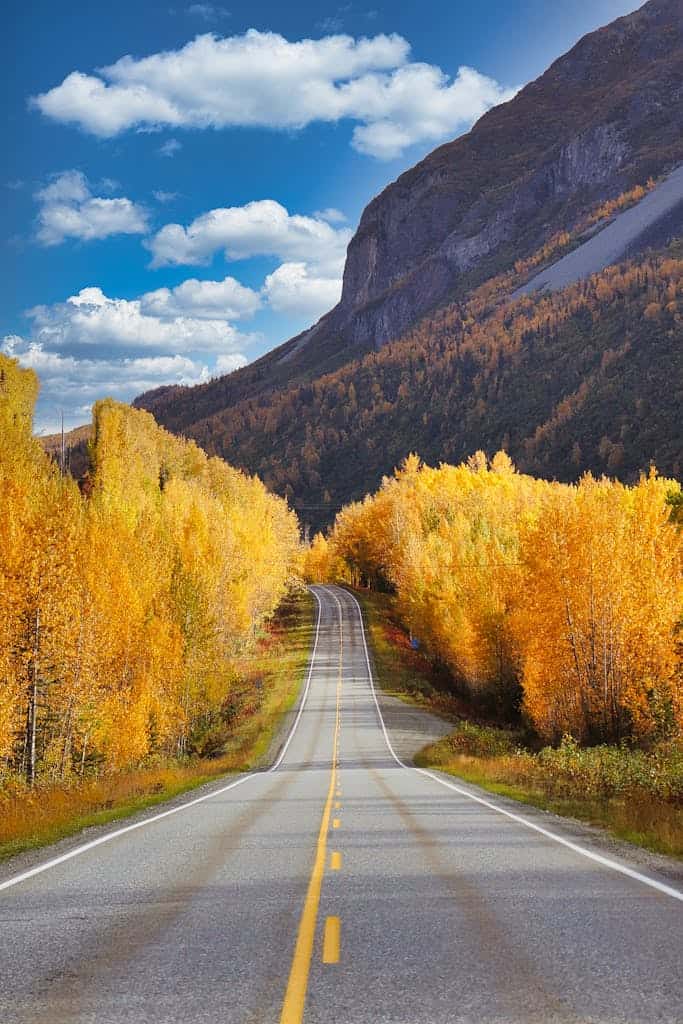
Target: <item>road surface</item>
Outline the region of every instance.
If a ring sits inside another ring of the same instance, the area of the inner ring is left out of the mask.
[[[337,587],[315,587],[319,608],[317,637],[300,714],[274,769],[225,782],[213,791],[128,826],[119,824],[88,847],[82,843],[56,858],[49,852],[27,875],[0,875],[0,1021],[4,1024],[39,1022],[188,1022],[402,1024],[573,1022],[674,1022],[683,1019],[680,954],[683,947],[683,903],[670,881],[580,845],[554,827],[547,835],[531,812],[510,813],[477,789],[402,765],[392,752],[373,691],[360,612],[352,595]]]

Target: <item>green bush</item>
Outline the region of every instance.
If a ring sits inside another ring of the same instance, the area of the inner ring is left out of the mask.
[[[683,748],[678,744],[664,744],[650,752],[605,745],[582,749],[572,737],[565,736],[558,748],[544,748],[536,757],[545,784],[555,792],[576,792],[578,788],[588,795],[607,799],[614,796],[625,796],[645,791],[658,799],[675,804],[683,803]]]
[[[515,753],[519,745],[516,741],[516,734],[508,730],[477,725],[463,720],[448,738],[449,746],[454,754],[463,754],[475,757],[497,757],[509,755]]]

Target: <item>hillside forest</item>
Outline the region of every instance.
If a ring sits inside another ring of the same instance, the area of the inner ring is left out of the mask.
[[[373,351],[353,356],[335,371],[254,392],[250,376],[244,376],[245,395],[240,395],[240,372],[224,379],[231,396],[215,411],[208,400],[220,401],[222,381],[191,389],[170,389],[138,400],[172,430],[192,437],[209,453],[219,455],[255,473],[302,512],[302,519],[316,529],[327,526],[340,506],[367,493],[413,449],[428,461],[458,462],[480,447],[491,455],[503,447],[522,471],[569,482],[589,471],[633,482],[652,460],[665,475],[681,476],[680,412],[674,384],[680,378],[683,266],[680,239],[667,247],[612,266],[561,291],[516,296],[513,292],[538,268],[574,247],[579,235],[561,231],[534,254],[470,292],[466,299],[441,306],[404,336]]]
[[[32,435],[32,412],[39,385],[35,373],[0,355],[0,761],[0,781],[59,781],[113,773],[149,762],[150,758],[189,754],[199,738],[223,716],[238,673],[238,660],[285,593],[300,543],[297,520],[284,501],[267,492],[263,484],[159,428],[151,415],[106,399],[95,406],[88,474],[80,487],[49,458]]]

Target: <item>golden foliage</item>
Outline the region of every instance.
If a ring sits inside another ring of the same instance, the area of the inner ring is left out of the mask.
[[[508,715],[519,702],[541,735],[553,740],[568,732],[583,740],[650,737],[669,733],[683,726],[683,697],[675,643],[683,598],[682,580],[683,536],[671,522],[671,495],[680,493],[679,485],[652,474],[632,487],[586,475],[576,486],[551,483],[517,473],[506,453],[500,451],[489,464],[480,451],[464,465],[429,468],[412,455],[375,495],[342,510],[330,536],[326,565],[343,558],[351,580],[394,590],[397,609],[407,627],[468,691]]]
[[[154,752],[183,753],[193,729],[215,716],[228,696],[237,658],[251,642],[259,623],[273,612],[285,590],[299,548],[296,516],[260,483],[160,429],[149,414],[106,400],[95,407],[90,473],[82,495],[73,480],[63,478],[31,436],[31,412],[38,386],[35,375],[0,355],[0,743],[0,767],[61,779],[90,768],[110,772],[138,764]]]

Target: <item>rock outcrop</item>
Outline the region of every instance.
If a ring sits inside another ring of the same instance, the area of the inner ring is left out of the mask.
[[[325,336],[338,335],[340,344],[377,347],[400,335],[428,311],[536,249],[554,231],[571,227],[582,213],[631,186],[668,171],[683,160],[683,3],[679,0],[651,0],[642,9],[588,35],[510,101],[486,113],[468,134],[438,149],[388,187],[368,205],[349,246],[341,302],[298,342],[297,351]]]

